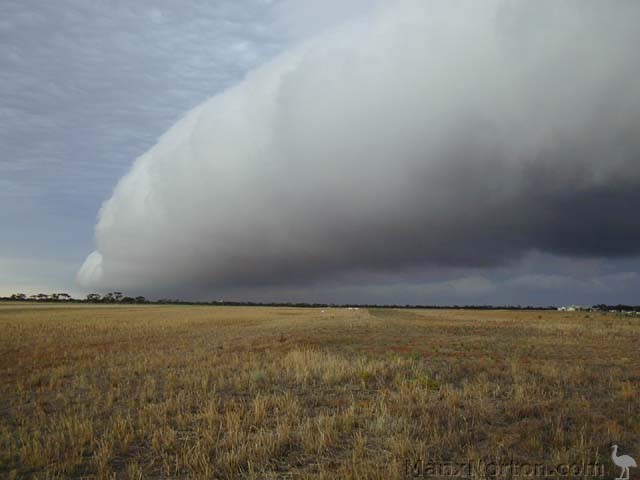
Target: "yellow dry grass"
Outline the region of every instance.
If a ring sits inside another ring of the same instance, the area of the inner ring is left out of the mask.
[[[472,311],[306,309],[159,306],[109,307],[0,304],[0,478],[198,478],[403,479],[407,459],[463,461],[476,458],[502,458],[541,463],[608,461],[610,443],[617,443],[627,453],[640,455],[640,327],[637,319],[592,313]]]

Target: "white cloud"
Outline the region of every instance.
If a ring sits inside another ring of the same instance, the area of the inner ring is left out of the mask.
[[[294,284],[358,269],[396,271],[414,265],[493,266],[521,257],[533,248],[561,255],[605,256],[638,254],[639,229],[620,215],[627,204],[640,202],[640,141],[626,134],[637,129],[640,86],[629,79],[640,73],[640,62],[623,53],[640,35],[634,18],[640,18],[640,7],[632,3],[614,7],[596,3],[583,4],[581,18],[573,14],[578,2],[537,2],[538,29],[516,29],[532,12],[525,2],[460,2],[407,0],[385,5],[319,36],[249,74],[244,82],[198,106],[166,133],[154,147],[138,159],[103,208],[96,228],[100,268],[91,260],[78,274],[83,285],[105,288],[145,287],[207,291],[212,288],[283,283]],[[450,287],[474,294],[490,290],[491,285],[469,278]],[[616,28],[602,31],[603,18]]]

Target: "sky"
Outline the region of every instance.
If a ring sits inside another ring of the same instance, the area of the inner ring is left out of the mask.
[[[304,301],[373,303],[549,305],[640,302],[640,225],[635,219],[640,199],[640,60],[633,50],[640,41],[638,2],[473,0],[324,1],[284,0],[85,2],[68,0],[54,3],[6,0],[0,4],[0,279],[0,294],[64,291],[77,295],[118,290],[134,295],[205,300]]]

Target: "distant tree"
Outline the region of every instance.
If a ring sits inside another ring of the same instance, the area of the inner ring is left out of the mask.
[[[147,301],[147,299],[143,296],[139,296],[135,297],[135,302],[138,303],[146,303]]]
[[[41,293],[36,295],[38,301],[48,300],[49,299],[49,295]]]
[[[114,292],[110,295],[112,295],[114,301],[117,302],[121,301],[123,298],[123,293],[121,292]]]
[[[73,297],[67,293],[58,293],[58,298],[62,300],[69,300]]]
[[[127,297],[123,297],[120,301],[122,303],[135,303],[135,299],[133,297],[125,296]]]
[[[102,298],[100,294],[93,293],[86,295],[86,301],[91,302],[100,302]]]
[[[21,301],[22,300],[26,300],[27,297],[26,294],[22,293],[17,293],[11,295],[10,299],[15,300]]]

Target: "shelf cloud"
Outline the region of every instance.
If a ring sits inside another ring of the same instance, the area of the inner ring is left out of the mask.
[[[493,268],[535,252],[568,257],[632,257],[640,254],[640,224],[631,218],[640,206],[640,59],[634,51],[640,43],[640,3],[635,1],[603,2],[597,1],[402,0],[379,5],[309,39],[248,74],[244,80],[187,113],[147,152],[136,160],[101,209],[95,231],[97,247],[80,268],[77,279],[85,288],[117,288],[151,292],[180,291],[200,294],[214,289],[329,281],[354,272],[398,272],[412,268],[472,267]]]

